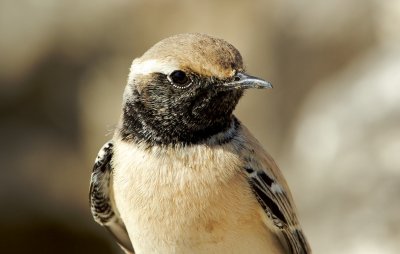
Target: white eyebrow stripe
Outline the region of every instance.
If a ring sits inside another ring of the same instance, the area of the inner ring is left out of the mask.
[[[176,70],[180,69],[178,65],[171,61],[162,61],[153,59],[142,61],[139,60],[141,59],[135,59],[132,63],[129,76],[128,81],[132,81],[136,75],[147,75],[151,73],[162,73],[167,75],[171,73],[175,70]]]

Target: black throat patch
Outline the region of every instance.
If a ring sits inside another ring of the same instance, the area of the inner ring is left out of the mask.
[[[226,119],[226,121],[218,122],[206,128],[193,131],[189,130],[184,126],[178,127],[176,126],[172,129],[167,126],[164,126],[160,124],[148,125],[143,119],[143,115],[140,114],[135,116],[131,114],[131,106],[124,109],[122,126],[119,131],[122,139],[125,141],[142,142],[147,143],[150,145],[173,145],[177,144],[186,145],[198,144],[206,141],[217,134],[222,134],[216,138],[215,143],[221,145],[230,141],[236,134],[240,126],[240,123],[236,117],[232,115],[229,119]]]
[[[140,92],[135,89],[131,89],[131,93],[123,108],[123,115],[122,124],[119,130],[122,139],[127,141],[144,142],[152,145],[189,144],[195,144],[200,143],[219,133],[224,133],[234,126],[240,126],[239,121],[231,114],[243,93],[241,90],[224,90],[210,89],[210,84],[201,80],[197,80],[194,85],[186,90],[178,89],[170,85],[163,74],[157,74],[152,77],[150,85],[134,84],[143,88]],[[195,80],[198,77],[190,77]],[[146,82],[150,82],[147,78]]]

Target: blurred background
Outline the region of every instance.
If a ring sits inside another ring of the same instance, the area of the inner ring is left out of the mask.
[[[223,38],[237,47],[242,53],[249,73],[263,77],[274,84],[274,89],[267,91],[248,91],[235,112],[275,158],[282,169],[290,185],[299,211],[302,224],[315,253],[387,254],[400,253],[400,35],[400,1],[358,0],[318,1],[314,0],[222,1],[140,1],[60,1],[0,0],[0,138],[3,142],[0,153],[0,243],[1,253],[120,253],[119,249],[105,230],[93,222],[88,205],[89,179],[93,162],[99,148],[108,140],[119,117],[122,95],[131,61],[159,40],[176,33],[199,32]]]

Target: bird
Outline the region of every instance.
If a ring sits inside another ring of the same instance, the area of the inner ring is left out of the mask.
[[[279,168],[273,159],[233,112],[245,90],[253,88],[266,89],[272,88],[271,83],[257,77],[249,75],[245,70],[241,54],[234,46],[222,39],[200,33],[185,33],[171,36],[155,44],[140,57],[133,60],[122,99],[122,112],[112,138],[100,150],[96,158],[91,176],[89,196],[91,212],[95,221],[106,228],[125,252],[138,254],[223,253],[310,254],[311,250],[298,219],[294,202],[287,184]]]

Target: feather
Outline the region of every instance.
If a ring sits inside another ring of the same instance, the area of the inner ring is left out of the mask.
[[[288,188],[285,180],[281,174],[278,167],[271,157],[261,146],[246,128],[242,124],[242,131],[245,138],[244,146],[241,152],[245,165],[243,169],[252,190],[263,210],[267,218],[275,227],[273,231],[277,232],[279,238],[290,254],[310,254],[311,250],[303,233],[296,215],[292,197]],[[272,224],[268,223],[267,226]]]
[[[111,161],[113,154],[113,144],[110,140],[101,148],[95,162],[91,177],[89,197],[92,215],[95,221],[106,228],[115,238],[120,246],[128,253],[134,254],[133,247],[124,224],[118,213],[117,209],[114,204],[111,188],[111,180],[112,170]]]

